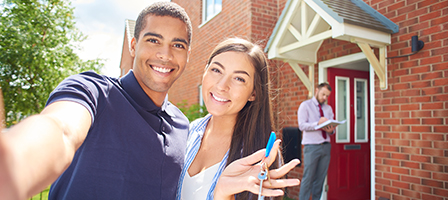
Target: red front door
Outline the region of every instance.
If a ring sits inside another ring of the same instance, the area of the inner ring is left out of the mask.
[[[328,68],[328,80],[333,89],[332,93],[328,102],[335,112],[335,119],[339,121],[347,120],[346,123],[337,127],[336,132],[332,139],[331,159],[327,177],[328,183],[328,192],[327,196],[329,200],[357,200],[370,199],[370,141],[369,88],[369,72],[343,69],[333,68]]]

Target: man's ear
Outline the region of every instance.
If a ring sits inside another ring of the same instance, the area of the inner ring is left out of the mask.
[[[129,49],[131,57],[133,57],[134,59],[135,55],[135,47],[137,42],[134,36],[131,40],[131,42],[130,49]]]
[[[254,101],[256,97],[255,92],[254,90],[252,94],[249,98],[248,101]]]
[[[191,53],[191,49],[189,48],[187,55],[187,64],[189,61],[189,57]]]

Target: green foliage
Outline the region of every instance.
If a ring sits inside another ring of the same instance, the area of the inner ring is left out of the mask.
[[[4,94],[6,121],[7,127],[27,116],[38,113],[42,110],[51,91],[66,77],[87,70],[99,71],[103,64],[101,59],[84,61],[74,52],[80,49],[80,42],[86,38],[75,26],[75,20],[70,2],[66,0],[7,0],[0,8],[2,14],[0,18],[0,85]]]
[[[182,103],[178,103],[177,106],[184,114],[189,120],[191,122],[195,120],[196,119],[203,117],[208,114],[207,110],[205,106],[201,106],[198,104],[193,104],[189,106],[187,100],[183,100]]]
[[[51,185],[49,186],[44,190],[41,193],[37,194],[29,199],[30,200],[47,200],[48,198],[48,196]]]

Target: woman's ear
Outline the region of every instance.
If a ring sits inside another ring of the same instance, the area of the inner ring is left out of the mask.
[[[248,101],[254,101],[256,96],[255,93],[255,91],[253,91],[253,92],[249,98]]]

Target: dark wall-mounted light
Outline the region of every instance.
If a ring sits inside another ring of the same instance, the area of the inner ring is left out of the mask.
[[[411,40],[412,52],[417,52],[421,50],[424,46],[424,42],[420,40],[418,40],[418,36],[416,35],[417,36],[412,36]]]
[[[405,57],[410,56],[415,54],[419,51],[424,47],[424,42],[420,40],[418,40],[418,36],[416,35],[417,36],[412,36],[411,41],[411,48],[412,52],[411,54],[396,56],[392,57],[388,57],[385,59],[389,59],[401,57]]]

